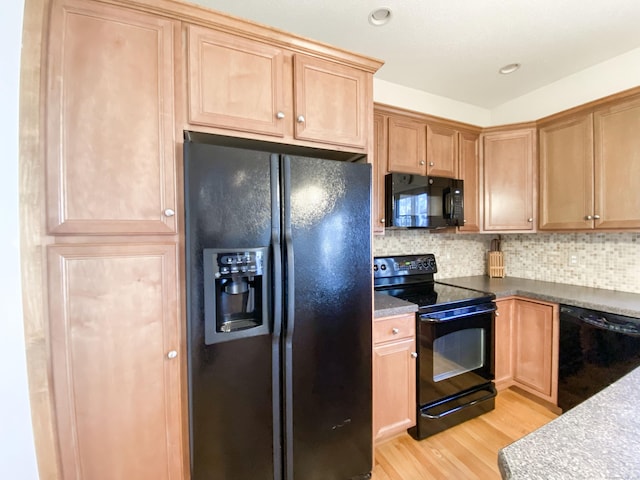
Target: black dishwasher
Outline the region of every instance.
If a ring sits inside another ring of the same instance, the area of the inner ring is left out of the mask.
[[[606,387],[640,365],[640,319],[565,305],[560,306],[560,337],[559,360],[558,405],[564,412],[577,405]]]

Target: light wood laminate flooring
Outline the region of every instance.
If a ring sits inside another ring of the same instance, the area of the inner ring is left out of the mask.
[[[554,419],[556,415],[543,406],[510,389],[499,392],[497,397],[495,410],[420,441],[415,441],[407,433],[403,434],[377,446],[375,450],[375,461],[372,480],[473,480],[501,479],[497,463],[497,454],[500,449]]]

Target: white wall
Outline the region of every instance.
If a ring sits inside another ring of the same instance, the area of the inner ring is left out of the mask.
[[[28,394],[22,313],[19,262],[18,197],[18,114],[19,68],[24,0],[4,1],[0,18],[0,59],[3,73],[0,78],[0,144],[3,148],[2,174],[0,178],[0,207],[2,211],[2,234],[0,238],[0,309],[2,313],[0,324],[0,477],[13,480],[29,480],[38,478],[36,464]]]
[[[374,77],[374,101],[471,124],[482,127],[532,121],[627,89],[640,86],[640,48],[639,48],[591,67],[522,96],[490,110],[384,81]]]
[[[591,67],[515,99],[491,110],[491,125],[499,125],[534,120],[628,89],[640,86],[640,47],[624,54]]]
[[[489,110],[469,104],[385,81],[374,77],[374,102],[391,105],[411,110],[479,126],[490,125],[491,115]]]

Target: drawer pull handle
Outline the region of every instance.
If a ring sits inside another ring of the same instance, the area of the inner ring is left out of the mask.
[[[399,329],[394,327],[392,330],[392,334],[395,335],[399,334],[400,330]]]

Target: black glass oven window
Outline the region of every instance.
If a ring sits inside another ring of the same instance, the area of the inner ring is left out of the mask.
[[[434,339],[433,352],[434,357],[433,370],[433,381],[437,382],[445,380],[476,369],[482,367],[484,363],[485,339],[485,330],[482,328],[470,328],[468,329],[458,330],[438,338]]]

